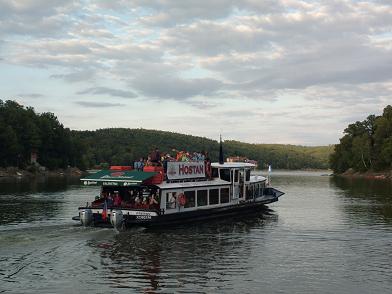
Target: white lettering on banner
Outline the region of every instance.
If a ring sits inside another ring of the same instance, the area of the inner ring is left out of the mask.
[[[170,180],[183,179],[196,178],[200,178],[205,177],[205,166],[203,161],[199,161],[201,162],[168,162],[167,173],[168,179]]]
[[[119,186],[119,183],[117,182],[103,182],[102,184],[105,186]]]

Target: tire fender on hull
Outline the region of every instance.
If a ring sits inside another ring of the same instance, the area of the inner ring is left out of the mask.
[[[111,215],[110,221],[113,226],[113,227],[118,228],[122,226],[124,217],[123,218],[123,214],[121,210],[112,210]]]
[[[88,226],[92,224],[93,218],[93,214],[91,209],[87,208],[86,209],[82,209],[79,213],[81,224],[84,226]]]

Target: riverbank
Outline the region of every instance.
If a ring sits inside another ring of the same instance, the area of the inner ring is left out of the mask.
[[[339,176],[357,178],[377,179],[384,180],[388,179],[392,180],[392,170],[382,171],[378,172],[372,171],[362,172],[358,172],[352,169],[348,169],[347,171],[341,174],[336,174]]]
[[[0,178],[32,178],[44,176],[45,177],[59,177],[66,176],[77,177],[81,177],[87,173],[76,168],[58,169],[54,170],[40,169],[20,169],[16,167],[8,167],[6,168],[0,168]]]

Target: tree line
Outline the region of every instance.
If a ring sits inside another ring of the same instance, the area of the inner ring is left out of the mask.
[[[63,168],[70,166],[76,166],[81,168],[85,168],[82,157],[83,148],[81,148],[81,142],[74,137],[70,129],[64,127],[53,113],[47,112],[39,114],[35,112],[33,108],[23,106],[14,101],[9,100],[5,101],[0,100],[0,166],[4,167],[13,166],[25,168],[29,166],[32,152],[38,154],[38,160],[39,164],[50,169]]]
[[[340,139],[340,143],[336,145],[334,151],[331,155],[330,160],[331,167],[335,173],[342,173],[351,168],[358,172],[391,170],[392,166],[392,106],[389,105],[384,108],[382,116],[369,115],[364,121],[358,121],[349,125],[344,131],[344,136]]]
[[[173,149],[188,151],[208,151],[211,161],[218,161],[219,153],[219,142],[214,140],[195,136],[155,130],[116,128],[111,129],[102,129],[94,131],[73,131],[73,134],[87,146],[86,155],[87,165],[91,166],[102,163],[109,163],[114,165],[121,164],[131,164],[133,160],[143,157],[145,158],[155,147],[159,148],[162,154],[167,154],[174,155]],[[226,140],[223,144],[223,148],[225,157],[232,156],[244,156],[250,159],[257,160],[260,168],[264,168],[270,163],[274,168],[287,169],[317,169],[328,168],[328,157],[332,150],[333,146],[310,147],[275,144],[254,144],[244,143],[236,141]]]
[[[191,151],[208,151],[211,161],[218,161],[219,153],[219,142],[202,137],[155,130],[118,128],[110,128],[91,131],[76,131],[64,127],[53,113],[36,113],[33,108],[21,106],[17,102],[8,100],[4,102],[0,100],[0,166],[14,166],[25,167],[29,165],[31,151],[37,150],[39,164],[50,169],[63,168],[68,166],[77,167],[82,169],[112,165],[129,165],[140,158],[145,157],[156,147],[160,148],[161,153],[174,155],[173,149]],[[260,168],[264,168],[270,163],[274,168],[285,169],[317,169],[328,168],[328,158],[334,146],[326,146],[312,147],[276,144],[252,144],[229,140],[225,140],[224,145],[224,156],[243,156],[258,161]]]

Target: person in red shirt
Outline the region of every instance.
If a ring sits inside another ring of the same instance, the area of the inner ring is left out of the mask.
[[[121,198],[118,192],[115,192],[114,201],[114,206],[118,206],[117,207],[121,206],[122,199]]]

